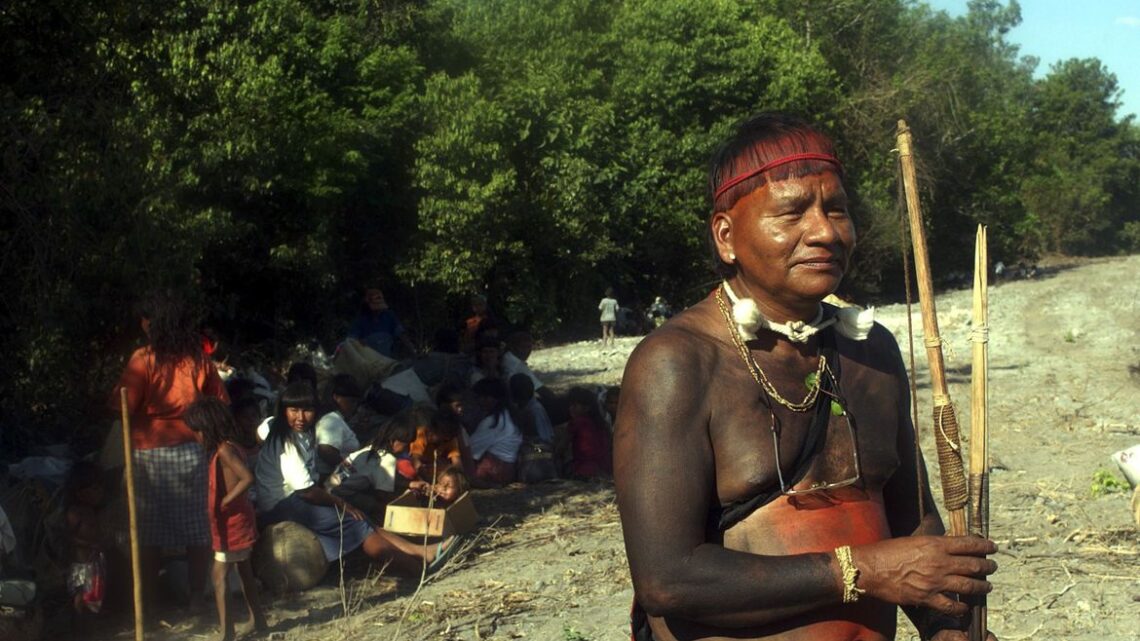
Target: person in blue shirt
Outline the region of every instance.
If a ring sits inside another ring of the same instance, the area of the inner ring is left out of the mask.
[[[415,353],[416,349],[408,337],[404,327],[387,303],[382,290],[378,287],[370,286],[364,290],[363,306],[360,314],[350,327],[349,337],[356,339],[388,358],[397,358],[396,340],[400,341],[409,353]]]

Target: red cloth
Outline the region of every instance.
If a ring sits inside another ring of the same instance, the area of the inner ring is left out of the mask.
[[[219,457],[219,452],[215,452],[211,460],[209,478],[209,516],[213,551],[234,552],[251,548],[256,541],[258,534],[253,504],[249,499],[247,493],[239,496],[223,507],[221,503],[227,492],[222,464]],[[227,442],[219,447],[230,447],[248,463],[245,452],[240,446]]]
[[[568,429],[572,439],[572,448],[573,458],[571,466],[571,473],[576,476],[591,476],[610,475],[612,471],[610,448],[606,432],[591,419],[587,416],[577,416],[571,418],[568,424]]]
[[[474,315],[466,319],[464,325],[464,339],[473,342],[479,329],[488,318],[486,314],[481,315]]]
[[[397,459],[397,473],[408,480],[416,480],[416,472],[412,460],[408,457],[402,456]]]
[[[153,351],[148,347],[142,347],[133,353],[116,386],[113,405],[118,408],[119,388],[127,389],[131,436],[133,448],[142,450],[175,446],[199,441],[198,436],[182,421],[182,414],[188,406],[202,396],[213,396],[229,402],[223,381],[208,358],[188,358],[174,366],[156,367]]]
[[[474,467],[470,472],[470,476],[477,480],[497,484],[507,484],[516,480],[516,463],[509,463],[501,460],[490,454],[485,454],[484,457],[474,462]]]

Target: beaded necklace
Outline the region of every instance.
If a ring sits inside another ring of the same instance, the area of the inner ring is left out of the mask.
[[[753,378],[769,397],[785,407],[795,412],[806,412],[814,407],[818,398],[822,377],[828,370],[826,358],[820,353],[818,366],[814,376],[814,384],[810,384],[806,396],[800,402],[793,402],[786,399],[779,393],[758,364],[745,344],[723,294],[723,287],[718,287],[715,296],[718,306],[725,318],[729,328],[733,343]]]

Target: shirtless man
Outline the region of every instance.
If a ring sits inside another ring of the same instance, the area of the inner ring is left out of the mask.
[[[856,243],[840,166],[831,141],[797,119],[765,113],[746,122],[714,157],[709,180],[714,202],[708,228],[723,284],[702,301],[675,317],[640,343],[626,369],[616,425],[615,470],[617,494],[636,597],[634,639],[767,639],[829,641],[875,641],[895,638],[896,606],[902,606],[924,639],[965,641],[960,622],[967,608],[952,595],[988,593],[994,543],[975,537],[946,537],[927,485],[924,465],[916,465],[906,375],[896,342],[884,327],[834,322],[838,310],[820,302],[838,287]],[[919,491],[930,511],[919,514]]]

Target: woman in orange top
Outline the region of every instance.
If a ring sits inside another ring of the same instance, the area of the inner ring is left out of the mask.
[[[139,528],[146,593],[153,594],[159,572],[160,552],[163,547],[186,547],[191,605],[204,604],[204,590],[211,554],[207,501],[206,457],[198,435],[185,424],[181,416],[187,407],[205,395],[228,401],[224,385],[209,358],[204,354],[193,316],[182,298],[165,293],[152,296],[140,307],[141,326],[148,339],[147,345],[134,351],[121,376],[113,401],[117,405],[120,389],[127,389],[128,406],[139,511]]]

